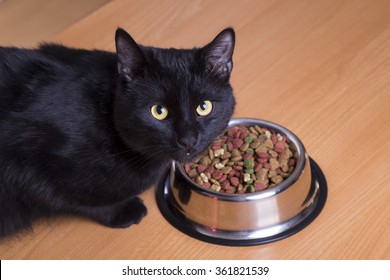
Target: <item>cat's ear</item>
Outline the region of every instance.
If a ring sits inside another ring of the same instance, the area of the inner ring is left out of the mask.
[[[136,75],[142,71],[146,64],[146,60],[143,53],[138,45],[134,40],[124,29],[118,28],[115,35],[116,51],[118,59],[118,73],[124,76],[128,79],[133,79]]]
[[[204,71],[213,75],[221,79],[225,80],[229,79],[233,66],[232,56],[234,51],[235,41],[235,31],[231,28],[227,28],[217,35],[215,39],[210,43],[203,48],[202,53],[202,57],[204,65]]]

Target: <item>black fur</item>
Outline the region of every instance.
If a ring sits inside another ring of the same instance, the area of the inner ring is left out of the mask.
[[[197,157],[226,126],[233,112],[235,103],[229,79],[232,68],[232,58],[234,46],[234,33],[232,29],[225,29],[209,44],[203,48],[185,49],[162,49],[138,45],[124,30],[118,29],[115,35],[117,53],[72,49],[58,45],[43,45],[34,50],[11,48],[0,48],[0,237],[5,237],[31,227],[34,220],[40,217],[49,217],[61,214],[70,214],[86,216],[110,227],[125,227],[140,221],[148,210],[137,196],[157,181],[172,160],[187,162]],[[150,108],[158,103],[169,110],[166,119],[159,121],[152,116]],[[208,116],[198,116],[195,108],[205,100],[212,100],[213,110]]]

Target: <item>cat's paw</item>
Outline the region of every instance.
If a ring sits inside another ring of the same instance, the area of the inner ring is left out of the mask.
[[[109,218],[104,224],[110,227],[117,228],[125,228],[130,226],[133,224],[138,224],[143,218],[147,213],[147,209],[141,199],[137,197],[133,197],[125,203],[116,209],[114,214],[112,214]]]

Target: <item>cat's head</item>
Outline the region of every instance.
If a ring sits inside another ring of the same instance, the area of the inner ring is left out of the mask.
[[[187,162],[193,160],[209,146],[214,138],[221,134],[226,127],[234,111],[235,102],[232,89],[229,80],[233,65],[232,58],[235,41],[235,34],[232,28],[228,28],[219,33],[212,42],[201,48],[187,49],[163,49],[138,45],[124,29],[118,29],[116,33],[116,46],[118,62],[119,85],[115,96],[114,109],[114,119],[116,127],[124,142],[131,148],[148,157]]]

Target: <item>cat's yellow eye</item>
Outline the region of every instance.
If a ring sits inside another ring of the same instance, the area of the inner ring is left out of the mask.
[[[168,109],[161,105],[153,105],[150,110],[153,117],[158,120],[164,120],[168,115]]]
[[[213,105],[211,101],[207,100],[205,100],[198,106],[196,110],[198,114],[198,115],[202,116],[206,116],[210,114],[213,108]]]

